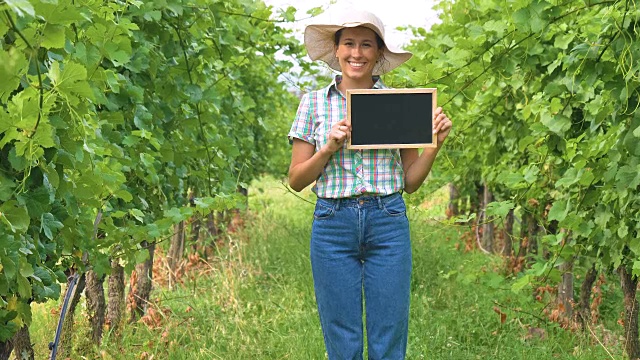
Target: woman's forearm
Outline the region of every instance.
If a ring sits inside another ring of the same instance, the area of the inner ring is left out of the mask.
[[[292,189],[299,192],[315,181],[319,177],[332,154],[333,153],[321,148],[317,153],[312,145],[310,148],[307,143],[298,144],[294,143],[294,148],[292,160],[289,170],[289,184]]]
[[[312,183],[319,177],[332,155],[341,149],[349,138],[351,133],[350,126],[346,124],[346,120],[341,120],[333,125],[327,137],[327,141],[316,153],[314,145],[299,139],[294,139],[292,153],[292,158],[289,170],[289,183],[292,189],[299,192]]]

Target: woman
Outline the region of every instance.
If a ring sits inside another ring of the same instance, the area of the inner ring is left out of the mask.
[[[453,126],[440,107],[434,113],[434,130],[438,139],[438,148],[426,149],[420,155],[417,149],[348,150],[345,146],[352,132],[346,121],[346,93],[347,89],[386,88],[377,76],[400,65],[411,57],[410,53],[393,49],[384,42],[384,26],[376,16],[368,12],[350,11],[334,24],[306,26],[305,45],[311,59],[324,61],[332,68],[341,72],[327,88],[304,95],[289,135],[293,145],[289,177],[290,186],[298,192],[315,181],[314,191],[318,197],[314,214],[311,239],[311,260],[315,292],[326,347],[329,359],[363,359],[363,301],[365,306],[369,359],[404,359],[407,341],[411,267],[411,249],[406,209],[401,192],[412,193],[420,187],[429,173],[437,153]]]

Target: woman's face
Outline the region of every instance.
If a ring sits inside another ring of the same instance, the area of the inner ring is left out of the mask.
[[[342,73],[343,78],[349,78],[355,80],[359,80],[371,77],[377,61],[381,55],[382,51],[378,46],[375,32],[369,28],[361,27],[355,27],[353,28],[344,28],[336,48],[336,53]]]

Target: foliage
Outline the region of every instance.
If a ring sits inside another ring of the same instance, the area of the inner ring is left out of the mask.
[[[110,258],[120,258],[129,270],[149,255],[140,245],[142,240],[162,240],[170,235],[171,225],[194,215],[239,206],[236,189],[263,172],[282,173],[282,165],[271,159],[283,159],[284,147],[276,145],[283,119],[288,122],[292,115],[292,97],[278,79],[278,72],[287,72],[292,64],[276,59],[275,53],[297,54],[301,45],[271,19],[271,10],[261,2],[217,0],[115,1],[34,0],[30,1],[0,1],[0,214],[0,341],[8,340],[19,327],[31,321],[30,303],[59,298],[61,285],[70,271],[83,271],[88,265],[101,275],[109,271]],[[197,193],[191,208],[187,196],[189,189]]]
[[[635,110],[639,107],[640,64],[636,61],[640,53],[639,31],[640,9],[631,1],[553,2],[542,0],[468,0],[440,2],[441,22],[427,32],[423,29],[413,29],[418,38],[410,47],[414,55],[407,68],[394,74],[389,81],[392,85],[411,87],[437,87],[439,103],[454,121],[454,130],[444,152],[451,162],[440,162],[443,180],[458,184],[462,193],[470,194],[475,183],[486,182],[496,195],[495,214],[505,215],[511,207],[523,214],[532,214],[547,233],[541,240],[552,256],[540,260],[549,262],[549,269],[565,261],[576,259],[585,264],[598,263],[600,268],[609,269],[627,266],[640,275],[640,197],[640,113]],[[557,277],[558,272],[549,270],[546,274]]]

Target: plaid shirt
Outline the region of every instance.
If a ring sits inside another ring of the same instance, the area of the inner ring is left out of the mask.
[[[332,155],[316,182],[312,190],[321,198],[344,198],[367,193],[381,195],[388,195],[399,191],[404,188],[404,176],[399,149],[377,149],[355,150],[346,149],[346,142],[344,147]],[[337,86],[342,78],[338,75],[332,83],[326,88],[306,94],[302,97],[293,125],[288,135],[290,139],[297,138],[314,145],[317,152],[327,141],[331,126],[347,117],[347,101],[345,96],[338,91]],[[382,89],[386,87],[378,77],[374,77],[374,89]]]

